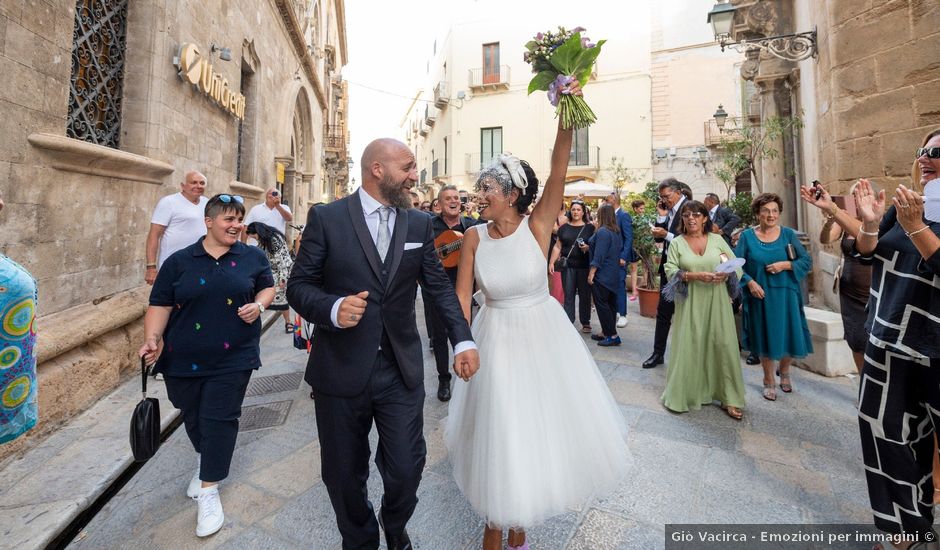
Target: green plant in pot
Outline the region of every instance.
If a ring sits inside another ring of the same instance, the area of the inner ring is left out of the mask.
[[[634,217],[633,232],[633,246],[639,256],[643,278],[639,286],[651,290],[657,289],[659,285],[658,270],[661,255],[661,251],[652,235],[651,226],[656,220],[655,205],[652,209],[648,207],[646,213]]]

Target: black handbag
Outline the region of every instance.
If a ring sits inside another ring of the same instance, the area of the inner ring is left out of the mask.
[[[160,425],[159,401],[154,397],[147,398],[147,380],[148,368],[142,356],[141,361],[142,389],[143,398],[136,406],[131,418],[129,435],[131,448],[135,461],[144,462],[153,457],[160,445],[161,430]]]

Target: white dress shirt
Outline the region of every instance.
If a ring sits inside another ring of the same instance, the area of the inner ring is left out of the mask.
[[[666,222],[667,236],[666,234],[665,240],[670,243],[677,236],[669,231],[675,216],[678,214],[679,210],[686,199],[684,193],[666,216],[657,216],[657,223],[661,223]]]
[[[361,187],[357,190],[362,205],[364,218],[372,239],[373,243],[377,243],[378,233],[378,228],[380,220],[379,209],[384,205],[373,197]],[[454,355],[458,354],[469,349],[477,349],[474,342],[469,340],[457,343],[454,347]],[[331,320],[336,328],[344,328],[339,325],[338,318],[338,312],[341,304],[345,297],[337,300],[331,309]],[[390,237],[393,237],[394,229],[397,216],[397,209],[388,206],[389,211],[388,226]]]
[[[719,205],[715,205],[709,212],[709,214],[710,220],[714,222],[717,211],[719,207]]]

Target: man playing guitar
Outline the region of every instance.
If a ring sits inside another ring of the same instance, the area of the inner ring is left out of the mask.
[[[461,215],[462,205],[457,187],[453,185],[445,185],[440,191],[438,196],[441,209],[441,214],[432,218],[436,249],[444,245],[438,243],[456,243],[454,233],[464,234],[467,229],[484,221]],[[439,378],[438,399],[443,402],[449,401],[451,394],[451,382],[452,376],[449,369],[449,347],[447,343],[447,334],[443,324],[431,304],[431,297],[422,290],[422,294],[429,336],[434,353]],[[445,261],[445,271],[453,285],[456,281],[457,267],[456,257],[459,256],[459,250],[449,251],[457,247],[452,244],[446,248],[449,253],[446,259],[455,261]]]

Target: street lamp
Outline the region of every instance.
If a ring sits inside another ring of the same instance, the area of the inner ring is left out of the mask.
[[[746,53],[750,51],[766,52],[780,59],[788,61],[800,61],[817,56],[817,30],[801,33],[779,35],[751,40],[743,39],[737,42],[732,41],[731,34],[735,15],[737,8],[729,2],[720,0],[707,15],[707,22],[712,25],[715,38],[724,52],[726,46],[734,49],[740,53]]]
[[[723,132],[727,120],[728,114],[724,110],[722,104],[719,104],[718,108],[713,115],[715,121],[720,133]]]

